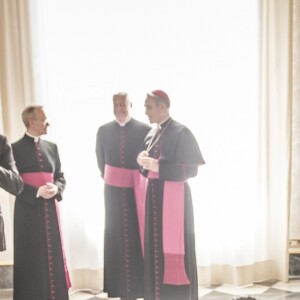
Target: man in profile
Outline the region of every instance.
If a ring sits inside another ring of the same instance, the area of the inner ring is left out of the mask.
[[[148,93],[144,103],[145,111],[150,123],[158,125],[146,137],[144,150],[138,155],[137,160],[142,172],[148,179],[145,216],[145,250],[144,261],[145,289],[144,300],[198,300],[198,292],[197,269],[195,249],[194,222],[192,196],[188,180],[197,175],[199,166],[205,163],[198,144],[192,132],[184,125],[172,119],[169,112],[170,104],[169,96],[163,90],[155,90]]]
[[[46,114],[42,106],[34,105],[24,109],[22,116],[26,129],[24,136],[18,141],[12,144],[13,152],[17,167],[22,177],[24,184],[23,192],[16,197],[14,216],[14,289],[13,300],[44,300],[48,299],[69,300],[68,289],[70,285],[62,243],[59,218],[59,206],[58,201],[62,201],[62,195],[66,182],[62,170],[57,145],[51,142],[42,139],[41,136],[47,133],[47,129],[49,125]]]

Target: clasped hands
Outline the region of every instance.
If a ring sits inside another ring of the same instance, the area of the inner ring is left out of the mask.
[[[143,151],[138,155],[137,160],[137,162],[143,169],[148,170],[155,172],[159,172],[159,165],[158,160],[151,157],[149,157],[149,153],[147,151]]]
[[[49,199],[53,197],[57,194],[58,190],[58,188],[55,184],[51,183],[47,183],[44,185],[39,187],[37,195],[39,196],[37,197],[41,197],[45,199]]]

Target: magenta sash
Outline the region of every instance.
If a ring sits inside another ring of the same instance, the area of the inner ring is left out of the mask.
[[[163,204],[163,214],[162,218],[163,226],[162,232],[163,238],[164,266],[164,277],[163,284],[182,285],[191,284],[187,274],[186,275],[184,258],[185,254],[184,223],[184,181],[165,181],[164,185]],[[159,178],[158,173],[152,171],[148,173],[148,178]]]
[[[31,185],[37,187],[39,187],[46,184],[48,182],[49,182],[53,183],[54,179],[53,180],[53,175],[52,173],[40,172],[34,172],[30,173],[22,173],[21,176],[25,184]]]
[[[23,180],[24,183],[30,185],[37,187],[44,185],[48,182],[53,183],[54,181],[53,173],[39,172],[33,172],[31,173],[22,173],[21,176]],[[59,231],[61,242],[62,248],[62,252],[64,264],[65,278],[66,278],[67,286],[69,289],[71,287],[71,283],[67,266],[63,243],[61,228],[60,222],[59,209],[58,204],[56,198],[55,200],[55,204],[58,222]]]
[[[146,196],[147,178],[140,174],[139,170],[127,169],[112,166],[105,164],[104,179],[105,184],[118,187],[128,188],[132,188],[134,189],[138,220],[140,236],[142,252],[144,256],[144,238],[145,216],[145,206]]]
[[[186,274],[184,258],[185,254],[184,221],[184,182],[176,182],[166,181],[164,185],[163,208],[163,240],[164,262],[165,267],[164,278],[164,284],[174,284],[176,285],[191,284]]]

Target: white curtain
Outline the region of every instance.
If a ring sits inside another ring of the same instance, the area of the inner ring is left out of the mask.
[[[292,49],[292,112],[292,132],[291,171],[291,196],[290,219],[290,227],[289,236],[291,240],[300,240],[300,220],[299,216],[300,206],[300,191],[299,187],[300,177],[300,125],[300,50],[300,1],[295,0],[293,3],[293,22],[292,26],[293,30],[293,36],[291,49]]]
[[[274,0],[248,1],[144,0],[117,1],[103,0],[30,0],[34,79],[36,99],[46,107],[51,124],[48,138],[58,144],[63,168],[67,179],[67,186],[61,208],[66,251],[74,289],[102,289],[103,205],[102,182],[97,168],[94,149],[96,132],[100,125],[112,119],[112,94],[119,91],[127,91],[133,102],[133,116],[147,123],[143,107],[146,91],[159,88],[166,90],[171,99],[171,113],[174,118],[191,128],[199,142],[206,164],[200,167],[198,176],[191,181],[194,204],[199,285],[206,286],[216,283],[243,285],[266,279],[288,280],[288,246],[289,202],[291,190],[291,158],[292,130],[291,123],[292,101],[292,14],[296,1]]]
[[[276,263],[274,271],[280,275],[280,280],[287,281],[288,260],[289,204],[291,193],[291,151],[293,133],[292,128],[292,62],[292,47],[293,1],[263,1],[261,8],[262,13],[261,18],[261,33],[260,96],[260,152],[260,198],[265,199],[268,210],[268,217],[267,221],[275,226],[276,223],[281,225],[274,228],[267,226],[266,235],[269,239],[269,246],[271,257],[280,258],[280,264]]]

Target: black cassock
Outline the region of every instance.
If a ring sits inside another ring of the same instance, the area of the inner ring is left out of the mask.
[[[192,198],[190,188],[187,179],[197,176],[198,166],[205,163],[196,140],[190,130],[181,124],[170,118],[162,126],[162,134],[159,139],[149,151],[151,157],[159,159],[159,171],[158,178],[148,178],[148,183],[146,205],[145,236],[145,258],[144,262],[145,274],[145,300],[198,300],[197,265],[195,251],[194,222]],[[190,284],[164,284],[164,260],[165,258],[163,248],[163,212],[164,192],[165,182],[183,182],[184,196],[184,213],[183,217],[184,231],[184,266]],[[150,132],[145,141],[145,148],[149,148],[149,146],[153,132]],[[148,171],[142,171],[145,176],[149,176]]]
[[[104,291],[107,292],[109,297],[121,297],[122,300],[134,300],[139,297],[143,298],[143,261],[136,207],[135,196],[133,188],[126,188],[104,184],[105,215],[104,250]],[[132,170],[139,170],[138,165],[136,160],[139,152],[143,150],[144,144],[144,139],[151,127],[132,118],[125,126],[121,126],[115,121],[110,122],[101,126],[98,131],[96,145],[96,153],[99,169],[103,178],[105,177],[105,165]]]
[[[24,189],[22,193],[16,197],[14,219],[14,300],[69,300],[67,278],[65,270],[64,255],[62,246],[58,212],[57,201],[62,200],[62,195],[65,185],[65,180],[62,171],[57,146],[53,143],[40,139],[38,143],[34,143],[34,139],[25,134],[23,138],[12,144],[13,152],[17,167],[24,180],[24,174],[30,174],[39,173],[38,177],[42,173],[53,174],[54,182],[58,187],[58,194],[53,198],[49,199],[37,198],[37,193],[38,187],[30,184],[24,184]]]

